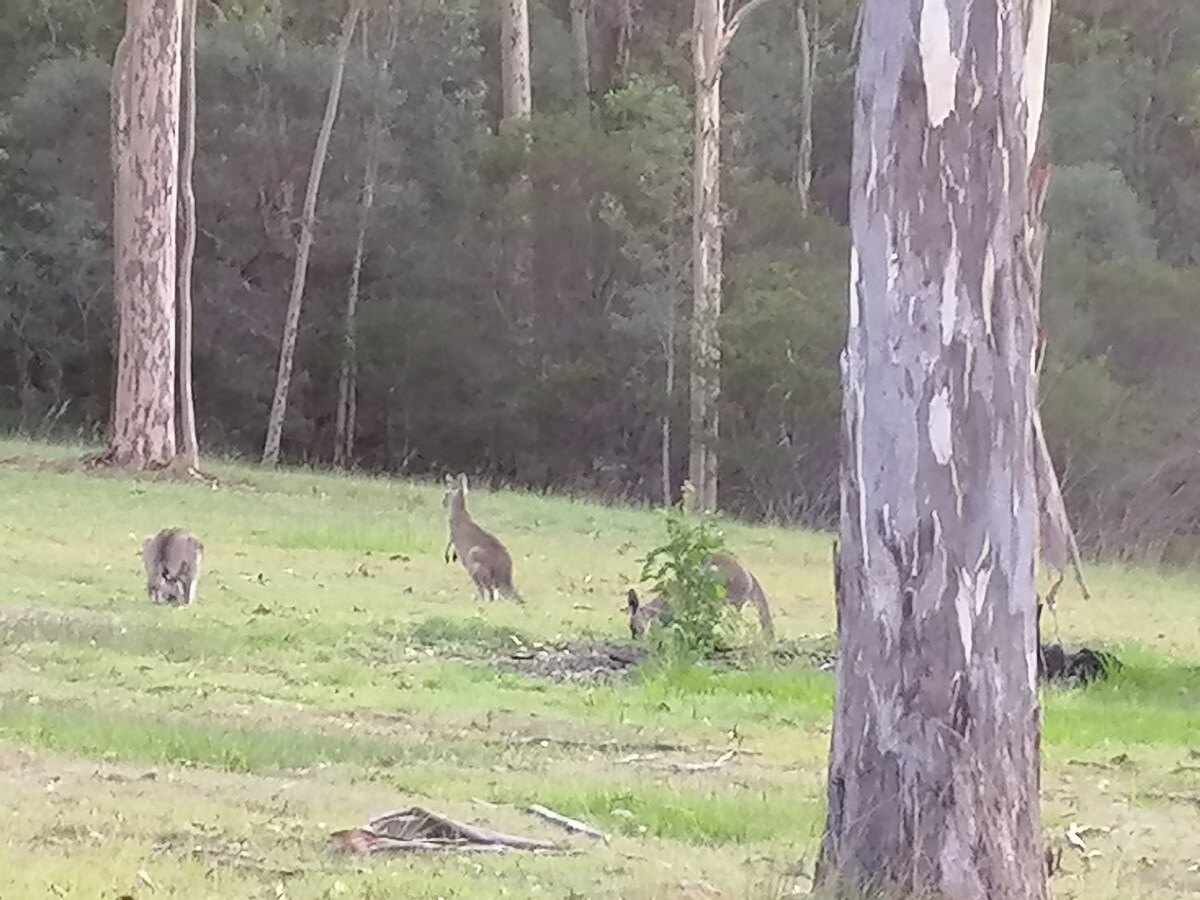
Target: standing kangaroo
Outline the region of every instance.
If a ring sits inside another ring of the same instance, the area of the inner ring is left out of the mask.
[[[447,491],[444,498],[444,505],[448,511],[449,540],[445,552],[445,559],[448,564],[454,558],[460,560],[474,582],[479,599],[495,600],[498,594],[521,603],[522,599],[512,583],[512,558],[500,540],[474,522],[466,508],[468,488],[467,475],[461,474],[456,478],[446,475]]]
[[[707,558],[707,564],[725,575],[725,602],[740,612],[746,602],[751,601],[757,610],[763,634],[770,640],[774,637],[773,623],[767,598],[755,576],[745,565],[731,555],[717,553]],[[641,604],[635,590],[629,589],[627,600],[632,638],[636,640],[642,636],[650,623],[663,615],[667,608],[665,597],[657,596],[647,604]]]
[[[170,528],[145,541],[141,550],[147,579],[147,592],[153,604],[190,605],[195,601],[204,549],[202,542],[194,535],[180,528]]]

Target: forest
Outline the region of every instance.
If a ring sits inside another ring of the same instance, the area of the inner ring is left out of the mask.
[[[367,4],[351,44],[321,187],[281,454],[286,462],[422,476],[460,470],[494,483],[658,504],[675,498],[687,471],[693,136],[692,3],[625,0],[529,0],[533,116],[523,134],[501,129],[500,4],[478,0],[384,0]],[[1039,388],[1046,434],[1080,544],[1091,554],[1189,562],[1200,547],[1200,468],[1197,343],[1200,336],[1200,5],[1189,0],[1058,0],[1052,15],[1043,154],[1051,167],[1042,309],[1047,351]],[[746,519],[826,526],[836,521],[840,399],[838,360],[846,335],[849,177],[858,4],[852,0],[767,0],[755,6],[731,43],[722,78],[721,178],[724,272],[721,322],[720,467],[722,509]],[[110,81],[126,5],[118,0],[6,0],[0,21],[0,427],[35,437],[96,439],[109,425],[115,376]],[[194,311],[194,380],[199,437],[205,452],[256,457],[263,447],[297,248],[303,196],[334,67],[343,3],[284,0],[203,1],[197,26]],[[531,266],[526,291],[506,290],[505,262],[513,218],[511,181],[518,164],[528,173]],[[350,440],[338,440],[339,393],[352,373]],[[351,327],[346,305],[352,281],[359,296]]]

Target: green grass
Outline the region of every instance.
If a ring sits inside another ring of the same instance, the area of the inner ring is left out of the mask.
[[[806,881],[822,827],[833,676],[808,665],[643,670],[624,680],[576,682],[539,678],[495,665],[511,651],[582,638],[625,640],[624,592],[638,575],[638,557],[661,540],[661,522],[651,512],[513,492],[472,491],[471,510],[510,544],[525,604],[478,604],[461,566],[445,564],[441,488],[437,484],[211,464],[222,486],[71,471],[83,449],[0,442],[0,893],[0,897],[407,897],[768,898]],[[1095,599],[1064,598],[1057,623],[1068,640],[1098,642],[1119,653],[1127,665],[1115,678],[1080,691],[1048,690],[1044,705],[1044,819],[1052,841],[1071,825],[1088,826],[1086,854],[1068,847],[1056,897],[1173,898],[1200,893],[1200,610],[1197,578],[1099,566],[1089,572]],[[415,804],[504,830],[556,838],[580,851],[574,857],[421,856],[348,860],[325,850],[327,835],[385,810]],[[752,566],[772,601],[778,632],[801,647],[821,647],[833,626],[828,535],[728,524],[728,543]],[[188,610],[153,607],[145,599],[139,556],[141,539],[172,523],[200,533],[207,550],[198,604]],[[537,802],[606,830],[612,843],[568,836],[521,811]],[[737,755],[719,768],[687,772],[686,765],[715,760],[731,748]]]

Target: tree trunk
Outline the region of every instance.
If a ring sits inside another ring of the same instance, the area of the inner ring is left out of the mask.
[[[355,26],[366,0],[351,0],[342,21],[329,93],[311,164],[300,225],[301,229],[281,344],[277,378],[262,460],[267,466],[278,462],[288,392],[292,373],[308,260],[314,235],[315,211],[322,173],[339,102],[344,69]]]
[[[178,380],[180,426],[185,462],[193,470],[200,466],[193,391],[193,326],[192,277],[197,227],[194,188],[194,166],[196,137],[195,33],[197,0],[184,0],[182,28],[182,89],[185,102],[184,135],[180,177],[181,214],[184,240],[179,262],[178,292],[179,362]]]
[[[613,70],[610,80],[610,88],[623,86],[627,83],[630,57],[630,46],[633,28],[633,17],[632,0],[615,0],[617,6],[616,27],[614,39]]]
[[[1038,545],[1041,557],[1047,566],[1056,572],[1057,578],[1047,594],[1046,602],[1053,612],[1056,604],[1056,597],[1068,567],[1072,568],[1084,599],[1090,599],[1075,535],[1063,499],[1060,485],[1044,434],[1039,401],[1033,412],[1036,476],[1038,500]],[[1049,184],[1050,166],[1045,166],[1037,170],[1032,180],[1030,231],[1030,253],[1033,274],[1037,288],[1034,293],[1033,322],[1040,322],[1040,289],[1046,239],[1046,228],[1041,216]],[[1034,397],[1039,398],[1040,370],[1045,357],[1039,351],[1034,368]],[[1038,350],[1044,351],[1045,345],[1041,343]]]
[[[532,112],[528,0],[501,0],[501,39],[502,131],[526,127]],[[517,318],[527,322],[532,314],[528,308],[533,265],[532,250],[532,225],[529,213],[533,191],[524,162],[511,188],[510,200],[513,217],[509,229],[509,299],[526,310]],[[528,150],[528,134],[522,136]]]
[[[377,183],[379,148],[381,141],[382,122],[377,115],[369,134],[355,251],[352,266],[345,311],[343,352],[339,380],[339,391],[335,425],[334,464],[340,467],[348,466],[353,459],[357,379],[356,313],[358,302],[365,241]]]
[[[125,31],[114,61],[112,95],[114,190],[114,296],[119,313],[117,371],[111,434],[104,462],[137,468],[167,465],[175,455],[174,391],[175,385],[175,337],[176,228],[179,149],[181,7],[177,0],[129,0]]]
[[[807,215],[809,210],[812,174],[812,120],[817,52],[817,34],[819,10],[818,0],[813,0],[813,14],[811,23],[806,7],[811,0],[796,0],[797,47],[799,52],[800,77],[796,166],[794,176],[795,185],[800,200],[802,212]]]
[[[988,0],[866,0],[856,96],[851,207],[850,313],[847,344],[842,361],[841,547],[837,563],[838,668],[826,824],[816,880],[839,898],[880,891],[939,900],[1036,900],[1047,897],[1039,806],[1040,713],[1037,696],[1034,567],[1036,518],[1033,369],[1035,276],[1030,261],[1030,162],[1041,118],[1050,0],[1020,0],[1003,8]]]
[[[719,321],[721,304],[722,252],[722,224],[720,218],[720,98],[721,68],[720,49],[724,27],[724,0],[696,0],[694,8],[693,60],[695,87],[695,148],[693,182],[693,219],[692,238],[693,308],[691,328],[689,477],[695,491],[696,510],[711,513],[717,508],[717,441],[719,436],[720,354]]]
[[[585,115],[589,115],[591,107],[591,63],[589,43],[589,35],[591,8],[591,0],[569,0],[571,29],[576,51],[576,63],[579,80],[580,98],[580,110]]]
[[[672,440],[672,419],[675,396],[676,340],[676,318],[673,295],[667,300],[670,304],[665,333],[664,347],[665,363],[665,394],[666,408],[661,421],[661,483],[664,508],[671,508],[673,496],[671,472]]]
[[[693,69],[695,86],[692,243],[693,307],[691,329],[689,478],[695,491],[696,510],[713,513],[717,508],[720,377],[720,346],[719,325],[722,295],[722,224],[720,206],[720,116],[722,67],[732,40],[747,16],[765,0],[747,0],[726,23],[725,0],[694,0]]]

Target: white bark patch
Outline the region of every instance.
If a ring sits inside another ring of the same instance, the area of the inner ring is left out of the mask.
[[[1048,46],[1048,35],[1052,0],[1032,0],[1028,10],[1028,32],[1025,53],[1023,87],[1026,103],[1026,137],[1027,165],[1031,163],[1036,152],[1043,108]]]
[[[949,399],[949,389],[944,387],[931,398],[928,416],[928,430],[932,452],[940,465],[948,465],[953,454],[953,442],[952,437],[953,425]]]
[[[973,579],[961,568],[958,572],[958,588],[955,600],[958,627],[965,658],[970,659],[973,645],[973,629],[974,619],[972,607],[974,588]]]
[[[954,333],[958,310],[958,273],[960,269],[960,261],[956,230],[951,223],[950,246],[943,275],[941,291],[941,332],[943,345],[948,345]]]
[[[861,319],[862,294],[859,288],[859,259],[857,249],[853,244],[850,249],[849,270],[849,328],[858,329]]]
[[[974,612],[976,616],[981,614],[985,604],[987,591],[993,571],[993,567],[990,564],[977,570],[974,582],[974,594],[973,598],[974,608]]]
[[[993,318],[992,314],[994,298],[995,277],[996,265],[993,245],[990,241],[985,248],[981,288],[982,308],[983,308],[986,333],[991,336],[993,327],[992,322]]]
[[[946,0],[924,0],[921,12],[919,46],[926,92],[927,108],[931,128],[941,126],[953,110],[959,62],[951,47],[950,23]]]

